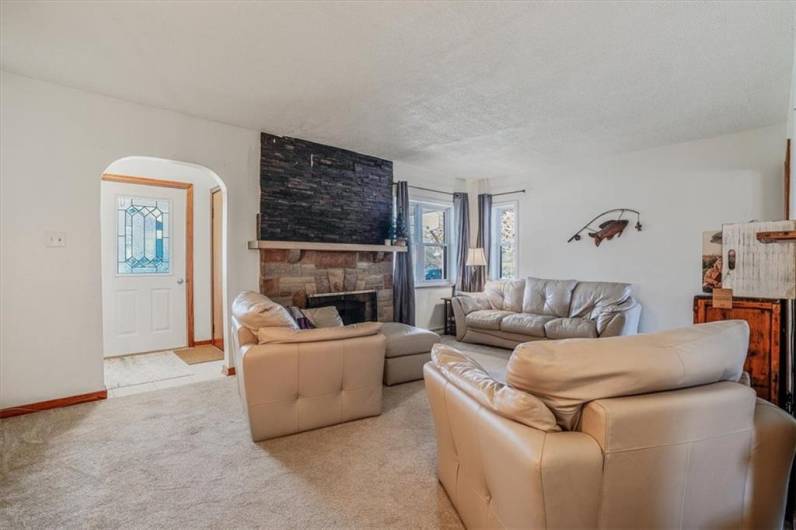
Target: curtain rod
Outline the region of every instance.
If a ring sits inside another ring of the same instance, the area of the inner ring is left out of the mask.
[[[453,193],[444,191],[431,189],[412,185],[408,185],[408,187],[414,189],[424,191],[437,193],[449,195],[453,196]],[[513,191],[500,193],[492,195],[493,197],[512,194],[517,193],[524,193],[526,192],[525,188],[520,190]],[[394,181],[393,185],[398,185]]]

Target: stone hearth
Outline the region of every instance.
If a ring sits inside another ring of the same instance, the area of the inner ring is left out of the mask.
[[[376,290],[378,321],[393,321],[392,276],[392,252],[348,251],[327,251],[272,249],[260,249],[260,291],[273,300],[283,305],[293,305],[303,308],[307,306],[307,294],[314,294],[372,290]]]

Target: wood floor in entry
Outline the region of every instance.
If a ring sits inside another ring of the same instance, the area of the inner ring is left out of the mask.
[[[174,350],[174,353],[187,364],[191,365],[201,363],[223,360],[224,356],[224,352],[211,344],[205,344],[187,348]]]

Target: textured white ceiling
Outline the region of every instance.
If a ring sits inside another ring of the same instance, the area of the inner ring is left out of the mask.
[[[592,156],[690,140],[781,122],[786,120],[793,51],[793,4],[787,2],[759,3],[607,3],[301,2],[3,2],[0,17],[2,66],[5,70],[139,102],[277,134],[300,137],[406,162],[452,177],[479,178],[522,174],[530,165],[581,156]]]

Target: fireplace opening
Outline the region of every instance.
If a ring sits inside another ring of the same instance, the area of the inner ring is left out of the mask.
[[[344,292],[307,295],[307,308],[313,308],[331,306],[335,306],[342,320],[345,325],[369,321],[377,321],[377,297],[375,289],[368,291]]]

